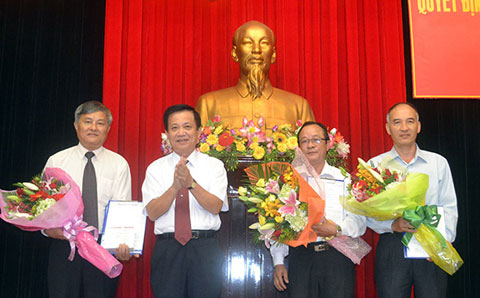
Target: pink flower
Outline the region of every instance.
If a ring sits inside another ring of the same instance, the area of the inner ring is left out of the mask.
[[[263,117],[264,116],[260,116],[260,117],[257,123],[258,123],[258,126],[261,127],[264,125],[265,121]]]
[[[216,123],[220,122],[220,115],[215,115],[214,119],[213,117],[213,122]]]
[[[269,180],[266,185],[265,190],[270,193],[278,194],[280,191],[279,185],[277,181],[275,180]]]
[[[342,141],[342,142],[339,143],[336,149],[336,150],[340,156],[345,160],[350,152],[350,145],[349,145]]]
[[[285,205],[281,207],[278,211],[283,215],[290,214],[295,215],[297,208],[297,207],[300,203],[296,198],[296,192],[292,189],[288,198],[280,198],[280,199]]]
[[[366,192],[366,182],[362,180],[360,180],[352,185],[352,193],[356,200],[360,202],[364,201],[369,198]]]
[[[270,248],[270,240],[273,234],[274,230],[275,229],[262,230],[258,229],[258,230],[260,233],[259,239],[265,241],[265,246],[268,248]]]
[[[301,127],[303,125],[302,120],[297,120],[296,122],[296,126],[299,127]]]
[[[329,137],[329,149],[332,149],[333,148],[335,144],[334,140],[334,136],[333,135],[329,133],[328,135]]]

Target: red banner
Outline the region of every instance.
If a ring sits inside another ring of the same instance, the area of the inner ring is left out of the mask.
[[[410,21],[410,34],[412,54],[413,96],[417,98],[480,98],[480,0],[408,0]]]

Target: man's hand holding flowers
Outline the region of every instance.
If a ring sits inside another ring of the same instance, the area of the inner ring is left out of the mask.
[[[337,236],[338,230],[338,225],[334,222],[323,217],[321,222],[318,223],[312,226],[313,231],[317,234],[317,236],[325,238],[332,238],[336,236]]]
[[[393,221],[392,226],[392,230],[396,232],[408,232],[413,233],[417,232],[415,227],[411,225],[409,221],[401,217]]]

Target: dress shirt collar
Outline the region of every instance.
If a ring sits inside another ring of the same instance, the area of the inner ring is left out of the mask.
[[[425,155],[424,151],[419,148],[418,144],[416,144],[416,149],[414,158],[407,164],[400,156],[393,145],[392,149],[389,153],[389,155],[394,159],[396,159],[406,165],[413,164],[419,161],[427,163],[427,159]]]
[[[331,166],[325,161],[324,167],[323,167],[322,171],[319,176],[321,178],[332,179],[336,179],[335,172],[335,168]],[[302,172],[305,170],[306,172],[306,166],[305,168],[300,168],[296,170]],[[313,173],[307,173],[308,177],[313,177],[312,174]]]
[[[335,179],[335,172],[334,170],[335,168],[331,166],[325,161],[325,163],[321,173],[320,172],[320,177],[322,178],[326,178]]]
[[[236,89],[239,95],[243,98],[249,97],[249,94],[248,89],[245,83],[239,80],[236,86]],[[271,84],[269,78],[265,83],[265,87],[262,93],[262,97],[267,100],[272,96],[273,92],[273,88]]]
[[[87,149],[80,143],[77,146],[77,151],[79,155],[79,158],[86,158],[85,156],[86,152],[91,151]],[[105,148],[102,146],[97,149],[92,151],[95,155],[94,158],[99,159],[101,159],[102,153],[104,152]]]
[[[199,157],[199,153],[200,154],[197,150],[194,150],[189,156],[187,159],[188,161],[187,165],[191,167],[193,167],[198,163],[200,155]],[[180,154],[179,156],[176,152],[172,152],[170,155],[170,157],[171,159],[174,164],[177,164],[180,159]]]

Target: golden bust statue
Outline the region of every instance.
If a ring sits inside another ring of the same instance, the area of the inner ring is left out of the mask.
[[[273,31],[265,25],[257,21],[250,21],[240,26],[234,33],[231,54],[234,61],[240,64],[240,77],[236,86],[207,93],[201,96],[197,102],[196,109],[200,114],[203,125],[215,116],[220,114],[222,122],[230,128],[241,128],[243,119],[246,115],[248,120],[252,120],[256,123],[260,116],[264,117],[266,129],[270,130],[276,125],[290,123],[294,129],[296,120],[308,121],[315,120],[312,110],[307,100],[302,97],[280,89],[272,87],[268,75],[271,64],[275,62],[276,56],[275,41]]]

